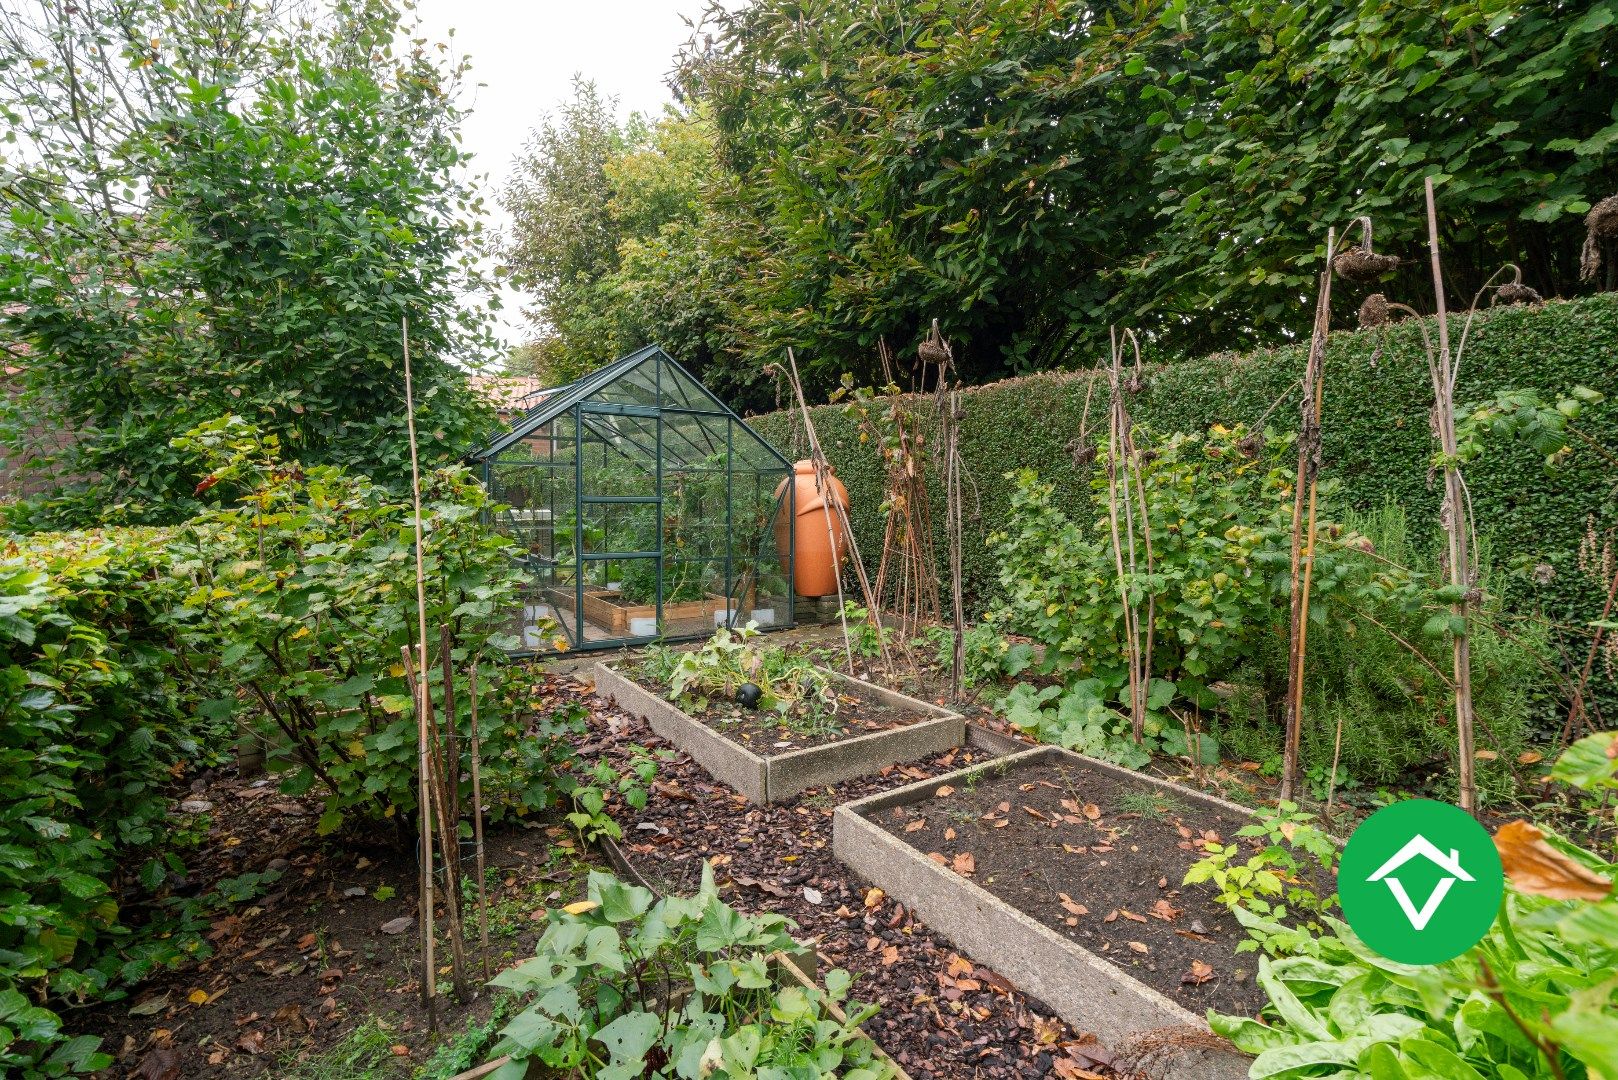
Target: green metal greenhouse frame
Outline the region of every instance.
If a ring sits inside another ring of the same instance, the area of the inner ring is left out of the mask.
[[[792,464],[661,348],[652,344],[571,383],[548,391],[505,434],[471,456],[499,510],[490,523],[514,541],[525,577],[521,608],[510,619],[520,644],[514,655],[529,656],[552,650],[598,650],[709,636],[718,626],[754,623],[767,630],[794,625]]]

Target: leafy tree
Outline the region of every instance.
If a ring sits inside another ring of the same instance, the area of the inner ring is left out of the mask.
[[[339,0],[319,25],[270,5],[91,0],[77,5],[44,4],[0,16],[0,104],[20,147],[0,165],[0,195],[13,241],[0,255],[0,331],[30,346],[23,393],[8,409],[11,428],[44,422],[75,434],[59,463],[80,479],[43,508],[36,521],[177,520],[198,507],[171,439],[199,422],[234,411],[275,435],[305,464],[337,464],[396,484],[409,472],[402,413],[401,321],[409,319],[428,462],[454,457],[492,422],[449,357],[485,347],[484,312],[459,300],[482,285],[473,266],[481,231],[478,200],[456,175],[466,156],[458,147],[456,89],[465,65],[440,62],[422,41],[395,52],[402,11],[390,0]]]
[[[1372,0],[1296,5],[1250,0],[1205,4],[1160,0],[1129,4],[1040,0],[938,0],[932,3],[758,0],[742,7],[714,4],[678,72],[681,91],[715,117],[723,159],[761,224],[741,245],[748,272],[728,301],[739,344],[757,365],[796,345],[823,387],[843,370],[869,371],[878,337],[904,351],[938,317],[969,379],[1084,362],[1104,351],[1108,322],[1142,326],[1171,354],[1282,340],[1304,323],[1327,228],[1368,212],[1405,266],[1384,288],[1407,299],[1423,295],[1421,179],[1438,177],[1449,278],[1467,296],[1503,261],[1517,261],[1546,295],[1571,292],[1584,211],[1612,188],[1618,145],[1618,76],[1608,60],[1618,42],[1618,2],[1498,0],[1414,5]],[[1338,295],[1340,322],[1370,289]]]
[[[1299,324],[1324,256],[1323,230],[1371,214],[1383,246],[1406,260],[1385,283],[1339,291],[1339,315],[1353,310],[1368,291],[1416,302],[1429,296],[1423,177],[1436,179],[1446,275],[1460,300],[1468,299],[1503,262],[1518,262],[1541,293],[1567,296],[1575,290],[1584,213],[1618,185],[1618,74],[1609,60],[1618,46],[1618,4],[1608,0],[1544,3],[1503,0],[1410,4],[1373,0],[1310,5],[1172,1],[1158,13],[1159,28],[1172,36],[1176,52],[1131,53],[1123,67],[1141,81],[1140,95],[1153,104],[1155,175],[1163,227],[1154,251],[1131,273],[1131,290],[1174,317],[1196,320],[1198,332],[1184,339],[1198,347],[1230,347],[1243,340],[1271,340],[1286,326]]]
[[[568,381],[614,358],[615,343],[603,323],[611,312],[597,284],[617,268],[620,233],[610,209],[612,190],[606,171],[608,162],[623,151],[627,139],[615,116],[616,99],[602,96],[592,82],[575,80],[573,97],[541,121],[531,134],[500,199],[514,221],[504,253],[518,283],[532,289],[537,303],[526,314],[561,344],[550,370],[560,382]]]
[[[507,258],[536,293],[538,304],[529,314],[547,329],[543,374],[560,382],[575,378],[631,350],[655,341],[722,389],[745,390],[759,381],[756,367],[737,368],[727,320],[728,305],[741,271],[743,254],[733,239],[755,228],[725,188],[730,178],[718,165],[712,124],[700,114],[671,112],[652,123],[637,114],[620,126],[612,115],[612,102],[601,98],[592,84],[579,82],[573,99],[537,127],[504,200],[516,223]]]

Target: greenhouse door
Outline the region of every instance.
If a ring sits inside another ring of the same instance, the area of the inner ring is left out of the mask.
[[[660,637],[661,533],[660,463],[659,444],[661,425],[655,408],[585,401],[574,408],[579,450],[575,463],[578,505],[576,545],[580,555],[580,572],[576,580],[573,638],[581,646],[612,642],[636,643]]]

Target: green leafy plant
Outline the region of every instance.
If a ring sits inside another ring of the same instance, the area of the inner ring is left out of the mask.
[[[1255,822],[1236,831],[1237,842],[1219,846],[1188,869],[1183,885],[1213,883],[1218,901],[1231,909],[1241,908],[1276,922],[1301,914],[1306,921],[1318,918],[1335,908],[1335,890],[1322,896],[1318,885],[1332,881],[1339,850],[1332,839],[1315,825],[1315,815],[1300,810],[1296,804],[1282,800],[1274,810],[1259,810]],[[1243,846],[1239,840],[1258,838],[1268,841],[1264,847],[1242,862]],[[1251,939],[1237,946],[1238,952],[1257,949],[1259,941]]]
[[[863,606],[849,599],[844,602],[843,617],[847,624],[849,645],[856,655],[869,659],[879,655],[885,642],[891,637],[891,631],[881,623],[880,617],[872,618],[870,612]]]
[[[761,632],[751,624],[737,629],[721,627],[699,649],[680,652],[666,678],[670,700],[690,699],[698,709],[706,708],[711,697],[729,701],[743,683],[752,682],[762,690],[758,708],[777,713],[783,723],[804,723],[817,728],[837,711],[837,698],[829,676],[817,667],[811,658],[777,647],[765,647],[760,640]],[[669,670],[666,656],[654,661],[658,670]]]
[[[193,524],[225,537],[223,551],[196,550],[193,567],[198,580],[187,601],[206,610],[226,642],[221,665],[240,689],[250,718],[286,744],[299,766],[281,785],[290,794],[322,787],[326,804],[318,828],[330,833],[349,819],[393,820],[403,832],[416,811],[416,733],[400,647],[414,645],[412,507],[372,482],[329,466],[300,467],[281,462],[278,441],[233,416],[201,425],[179,443],[205,461],[211,482],[239,492],[238,505],[208,511]],[[485,530],[480,516],[490,504],[485,490],[460,468],[423,478],[428,625],[450,627],[457,728],[466,754],[472,702],[469,667],[478,663],[483,786],[495,816],[544,807],[554,797],[547,757],[555,751],[548,739],[526,739],[507,702],[513,672],[491,655],[513,642],[500,632],[520,583],[505,539]],[[441,701],[442,665],[435,661],[423,676]],[[465,763],[451,768],[451,775],[469,776]]]
[[[104,1064],[93,1039],[65,1040],[54,1013],[39,1002],[96,1000],[186,957],[208,953],[194,904],[167,896],[168,882],[185,871],[183,831],[167,827],[169,784],[192,767],[211,764],[230,734],[211,695],[219,691],[217,639],[206,625],[193,626],[185,614],[190,586],[176,533],[160,529],[129,529],[35,536],[25,545],[0,545],[0,853],[0,1072],[28,1077],[94,1070]],[[120,901],[138,894],[149,904],[150,922],[131,921]]]
[[[51,490],[16,511],[49,528],[111,522],[177,523],[213,501],[172,440],[199,423],[233,412],[275,435],[305,467],[336,466],[364,473],[398,492],[408,487],[411,458],[402,420],[402,321],[408,317],[423,461],[433,466],[451,463],[496,422],[452,358],[486,350],[481,203],[460,173],[468,152],[458,142],[464,61],[414,38],[404,5],[336,0],[311,19],[286,20],[269,7],[240,6],[228,18],[185,4],[135,0],[128,7],[57,10],[31,3],[5,11],[0,68],[16,74],[0,97],[0,112],[20,154],[1,165],[0,336],[29,348],[19,393],[0,398],[0,444],[39,426],[72,438],[37,440]]]
[[[1466,954],[1438,965],[1410,966],[1389,961],[1365,946],[1347,925],[1326,915],[1319,936],[1237,906],[1234,912],[1269,955],[1260,959],[1258,982],[1270,999],[1261,1019],[1210,1014],[1212,1027],[1255,1056],[1250,1075],[1265,1080],[1351,1074],[1384,1080],[1423,1076],[1482,1080],[1554,1077],[1570,1080],[1618,1075],[1618,1041],[1613,1040],[1613,969],[1618,963],[1618,902],[1612,895],[1614,863],[1524,822],[1510,822],[1495,833],[1509,881],[1498,918],[1488,934]],[[1555,779],[1588,792],[1618,788],[1618,733],[1604,732],[1581,740],[1565,751],[1551,772]]]
[[[650,786],[657,773],[657,757],[643,746],[633,745],[628,748],[630,760],[622,772],[605,760],[599,760],[581,775],[575,774],[564,779],[560,785],[572,802],[573,809],[564,816],[586,842],[593,842],[604,835],[616,840],[622,838],[621,828],[611,816],[608,801],[609,796],[615,796],[627,806],[636,810],[644,808],[650,793]],[[576,704],[572,707],[583,711],[583,706]]]
[[[1011,642],[990,621],[978,621],[966,629],[964,636],[965,685],[969,687],[981,687],[1000,683],[1015,678],[1034,666],[1037,653],[1036,647],[1028,642]],[[935,649],[934,663],[945,670],[952,664],[953,648],[953,632],[949,627],[928,627],[917,644]]]
[[[796,949],[783,916],[746,916],[720,901],[711,868],[707,866],[697,895],[654,900],[652,893],[596,871],[589,874],[588,900],[548,914],[550,922],[531,959],[496,976],[494,984],[533,999],[504,1027],[492,1053],[514,1058],[492,1075],[498,1080],[518,1080],[535,1060],[552,1069],[612,1080],[629,1080],[651,1073],[686,1076],[843,1078],[847,1080],[879,1080],[892,1074],[856,1027],[876,1012],[874,1007],[850,1006],[846,1020],[833,1018],[827,1006],[844,1000],[852,981],[844,971],[828,971],[825,991],[776,984],[769,964],[772,952]]]
[[[1172,725],[1165,709],[1178,698],[1205,710],[1219,703],[1209,687],[1254,653],[1277,619],[1288,549],[1291,474],[1281,457],[1287,442],[1216,427],[1204,435],[1137,436],[1143,462],[1140,497],[1154,555],[1152,567],[1131,572],[1127,584],[1134,605],[1144,612],[1152,600],[1152,667],[1147,709],[1161,732]],[[1000,575],[1005,601],[995,618],[1046,645],[1046,670],[1082,673],[1086,695],[1107,704],[1126,700],[1129,681],[1117,574],[1106,527],[1107,495],[1104,476],[1093,479],[1090,504],[1098,523],[1085,528],[1055,504],[1053,486],[1026,469],[1012,477],[1016,488],[1007,525],[988,539],[1002,559]],[[1330,551],[1316,553],[1316,591],[1330,592],[1343,573]]]

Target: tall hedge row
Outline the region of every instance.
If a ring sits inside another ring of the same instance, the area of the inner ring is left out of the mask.
[[[1434,518],[1442,488],[1428,473],[1434,446],[1427,421],[1432,400],[1418,325],[1405,321],[1382,329],[1332,333],[1325,366],[1324,474],[1342,481],[1341,504],[1367,510],[1396,499],[1418,520]],[[1056,484],[1063,508],[1078,512],[1094,466],[1076,462],[1073,452],[1087,419],[1090,440],[1105,439],[1109,399],[1104,374],[1054,371],[966,390],[960,439],[969,499],[964,573],[969,602],[979,610],[994,600],[997,567],[984,539],[1007,515],[1011,489],[1003,474],[1017,467],[1033,467]],[[1591,514],[1602,528],[1618,522],[1611,490],[1618,476],[1593,453],[1577,450],[1567,466],[1548,473],[1540,456],[1525,444],[1499,443],[1467,470],[1479,529],[1491,537],[1497,564],[1523,554],[1552,564],[1556,576],[1546,585],[1519,580],[1517,602],[1541,605],[1552,618],[1589,618],[1594,589],[1576,570],[1577,551]],[[1480,400],[1500,389],[1537,389],[1550,394],[1581,384],[1605,391],[1610,399],[1581,416],[1578,426],[1609,447],[1618,446],[1618,293],[1584,299],[1481,311],[1473,323],[1458,380],[1459,401]],[[1149,366],[1129,406],[1137,422],[1159,432],[1201,430],[1215,424],[1264,423],[1277,430],[1296,430],[1299,414],[1296,384],[1303,371],[1307,342],[1280,348]],[[837,405],[812,410],[816,428],[834,467],[850,491],[858,543],[864,559],[875,568],[883,534],[881,461]],[[802,450],[799,418],[787,410],[751,418],[750,423],[785,452]],[[1451,341],[1459,341],[1465,318],[1451,317]]]

